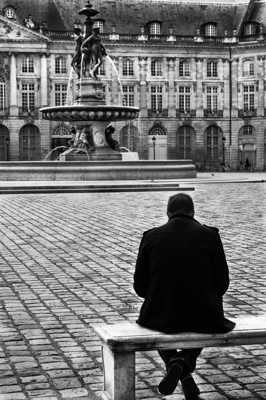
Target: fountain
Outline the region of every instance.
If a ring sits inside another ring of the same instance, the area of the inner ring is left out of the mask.
[[[78,77],[75,99],[73,105],[68,105],[42,108],[41,111],[44,119],[59,121],[67,121],[75,124],[76,130],[76,136],[70,148],[60,154],[60,161],[80,161],[121,160],[122,158],[119,147],[111,136],[114,131],[114,127],[108,126],[111,122],[135,119],[138,115],[138,108],[119,105],[109,105],[105,104],[105,96],[102,83],[98,76],[98,71],[105,57],[108,57],[105,49],[102,43],[98,28],[93,28],[94,20],[91,18],[98,14],[89,1],[83,9],[78,13],[86,17],[84,24],[84,32],[83,35],[79,28],[75,28],[76,42],[75,54],[72,60],[72,66]]]
[[[73,104],[67,104],[63,106],[47,107],[41,109],[44,119],[56,121],[67,121],[72,123],[75,134],[68,149],[56,149],[60,161],[43,161],[34,165],[34,174],[32,165],[29,166],[31,176],[37,180],[122,180],[145,179],[166,179],[191,178],[196,176],[195,167],[191,160],[140,160],[130,161],[122,160],[118,142],[111,137],[115,129],[110,123],[116,121],[129,121],[137,118],[139,114],[139,108],[120,105],[112,105],[106,104],[103,84],[98,76],[98,71],[105,58],[112,64],[112,61],[108,55],[100,37],[99,28],[94,28],[94,18],[98,13],[88,1],[85,7],[79,11],[80,16],[85,16],[84,32],[78,26],[74,28],[76,46],[71,65],[73,73],[77,76],[76,87]],[[21,175],[16,171],[18,177],[24,177],[25,165]]]

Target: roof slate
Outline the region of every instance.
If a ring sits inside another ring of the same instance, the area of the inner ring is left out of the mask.
[[[201,5],[199,1],[194,3],[177,2],[143,0],[95,0],[91,2],[96,9],[100,12],[98,17],[105,19],[105,31],[110,33],[114,25],[118,33],[128,33],[135,34],[139,33],[141,27],[152,21],[162,21],[162,34],[168,34],[170,26],[174,29],[174,33],[178,35],[194,35],[198,27],[207,22],[217,22],[218,36],[223,36],[225,29],[229,33],[239,26],[247,8],[247,4],[219,4],[213,3]],[[74,20],[78,17],[77,12],[71,13],[69,11],[70,4],[77,11],[84,6],[84,0],[57,0],[56,2],[58,9],[68,28],[72,29]]]
[[[203,4],[201,0],[192,2],[166,0],[91,0],[91,4],[100,12],[98,18],[105,19],[105,32],[111,32],[114,25],[118,33],[125,34],[136,34],[140,32],[140,28],[152,21],[158,21],[162,22],[162,34],[168,34],[169,28],[173,28],[175,34],[180,35],[195,35],[198,28],[203,24],[207,22],[216,22],[218,36],[223,36],[226,29],[230,35],[234,29],[239,27],[247,9],[248,5],[232,0],[232,4],[215,2]],[[56,31],[73,30],[73,25],[75,20],[80,18],[78,11],[86,5],[87,0],[0,0],[0,8],[2,9],[8,5],[13,5],[16,9],[18,17],[18,22],[22,22],[30,13],[37,22],[47,21],[49,30]],[[255,11],[256,18],[260,20],[263,19],[259,11]],[[266,19],[264,13],[264,24]]]

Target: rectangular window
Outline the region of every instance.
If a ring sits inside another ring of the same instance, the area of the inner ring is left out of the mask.
[[[153,112],[162,112],[162,89],[163,89],[161,85],[153,85],[155,86],[151,86],[151,108]]]
[[[210,112],[216,112],[218,109],[218,87],[212,86],[208,86],[206,90],[207,94],[206,98],[207,102],[207,110]]]
[[[152,60],[151,63],[151,75],[154,76],[162,76],[162,64],[161,60]]]
[[[191,88],[188,86],[180,86],[179,89],[179,111],[184,113],[185,112],[190,112],[191,108]]]
[[[244,61],[243,64],[243,76],[254,76],[255,71],[254,68],[254,62],[250,61]]]
[[[24,57],[22,63],[22,72],[25,73],[34,73],[34,61],[32,57]]]
[[[179,76],[190,76],[190,63],[188,61],[182,60],[181,60],[179,64]]]
[[[66,74],[67,72],[66,59],[63,57],[57,57],[55,60],[55,73],[58,74]]]
[[[122,65],[122,72],[123,76],[133,76],[134,74],[133,61],[129,59],[124,59]]]
[[[103,60],[103,62],[100,66],[99,71],[98,69],[98,74],[101,76],[105,76],[106,72],[105,67],[105,63]]]
[[[67,84],[55,84],[55,106],[60,106],[65,105],[67,94]]]
[[[6,101],[6,85],[4,81],[1,81],[1,77],[0,80],[0,111],[4,111],[5,109],[6,103],[5,105]]]
[[[207,64],[207,77],[217,77],[218,75],[218,62],[216,61],[208,61]]]
[[[244,85],[243,90],[243,105],[244,111],[254,111],[255,109],[255,86],[253,85]]]
[[[22,86],[22,110],[25,111],[31,111],[35,109],[35,85],[32,83],[23,83]]]
[[[124,85],[122,86],[123,92],[123,105],[128,106],[134,106],[135,101],[134,96],[134,86],[130,85]]]

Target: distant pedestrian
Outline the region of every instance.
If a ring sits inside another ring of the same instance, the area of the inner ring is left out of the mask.
[[[244,167],[246,171],[250,171],[251,166],[250,162],[248,158],[246,158]]]
[[[181,193],[169,198],[167,209],[168,220],[166,224],[152,229],[145,232],[141,241],[134,276],[134,288],[137,294],[144,299],[138,321],[141,326],[167,333],[190,332],[215,333],[228,332],[234,328],[234,323],[224,318],[223,303],[223,296],[229,287],[229,272],[220,236],[217,228],[203,225],[194,219],[194,205],[192,199],[189,195]],[[194,400],[199,399],[199,390],[191,374],[195,369],[197,359],[201,352],[201,348],[173,350],[160,350],[159,353],[166,365],[166,375],[160,383],[158,389],[161,394],[167,395],[172,394],[180,378],[186,399]]]

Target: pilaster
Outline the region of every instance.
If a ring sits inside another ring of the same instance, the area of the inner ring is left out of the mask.
[[[18,116],[18,108],[17,89],[17,73],[16,56],[13,52],[10,56],[10,116]]]

